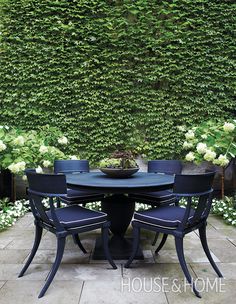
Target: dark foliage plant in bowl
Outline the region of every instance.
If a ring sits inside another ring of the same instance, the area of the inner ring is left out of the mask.
[[[129,151],[115,151],[111,156],[110,158],[106,158],[100,161],[100,169],[102,172],[110,177],[119,178],[125,178],[129,177],[134,174],[139,170],[139,168],[136,162],[133,157],[132,153]]]

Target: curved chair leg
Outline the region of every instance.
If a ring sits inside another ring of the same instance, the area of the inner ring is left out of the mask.
[[[207,257],[210,263],[215,271],[219,277],[223,277],[222,273],[220,271],[214,261],[210,253],[210,251],[208,247],[206,235],[206,225],[205,225],[200,228],[199,229],[199,234],[202,246]]]
[[[25,272],[28,268],[32,261],[36,253],[40,243],[42,235],[43,228],[39,226],[36,223],[35,228],[35,237],[34,244],[29,257],[25,265],[18,276],[18,277],[22,277],[23,276]]]
[[[73,234],[72,236],[75,244],[79,245],[78,246],[85,255],[87,252],[85,248],[83,246],[81,242],[78,234]]]
[[[108,231],[109,227],[104,225],[102,228],[102,235],[103,247],[106,258],[109,261],[110,265],[114,268],[112,269],[117,269],[117,267],[114,262],[111,256],[110,251],[108,245],[109,240],[109,236]]]
[[[197,290],[194,283],[192,278],[187,267],[187,266],[184,255],[183,246],[183,238],[175,237],[175,244],[178,257],[181,267],[187,280],[191,285],[192,289],[197,297],[201,298],[201,296],[199,292]]]
[[[154,240],[153,238],[152,246],[156,246],[155,245],[159,236],[159,232],[156,232],[155,235]]]
[[[165,243],[167,239],[168,235],[169,234],[163,234],[162,240],[161,241],[159,245],[155,251],[155,255],[156,254],[161,250]]]
[[[128,260],[124,266],[125,268],[129,268],[130,265],[135,257],[135,256],[137,253],[139,245],[140,235],[140,228],[135,226],[133,226],[133,247],[131,255]]]
[[[58,237],[57,240],[57,252],[54,264],[53,265],[47,280],[38,297],[39,298],[43,297],[45,293],[50,285],[59,267],[63,256],[65,245],[65,237],[61,238]]]

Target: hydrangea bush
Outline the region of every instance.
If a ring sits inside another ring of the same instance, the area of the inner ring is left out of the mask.
[[[25,131],[20,129],[10,128],[7,126],[0,126],[0,166],[5,169],[9,169],[14,174],[23,175],[24,170],[28,167],[37,168],[37,172],[42,172],[42,166],[47,168],[52,167],[55,159],[76,159],[79,157],[75,155],[70,156],[66,155],[65,151],[68,140],[57,128],[46,126],[42,127],[40,131]]]
[[[185,133],[185,140],[183,144],[183,148],[188,151],[185,157],[186,160],[191,162],[193,161],[198,164],[204,161],[212,162],[211,163],[222,167],[222,197],[224,197],[224,172],[231,159],[235,158],[236,152],[236,120],[226,121],[228,122],[214,121],[210,121],[204,122],[198,126],[193,128],[189,130]]]

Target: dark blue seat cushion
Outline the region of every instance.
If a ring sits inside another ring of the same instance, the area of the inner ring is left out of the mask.
[[[67,189],[67,195],[60,197],[60,198],[63,202],[70,203],[81,203],[91,201],[101,200],[104,196],[103,194],[95,193],[97,192],[92,192],[84,190],[77,190]]]
[[[164,207],[160,207],[134,213],[134,219],[144,223],[147,224],[161,227],[171,229],[175,229],[178,225],[183,219],[186,209],[181,207],[175,206],[162,206]],[[190,213],[189,220],[193,217],[194,213],[194,210],[191,210]]]
[[[176,199],[176,197],[171,190],[164,190],[162,191],[151,192],[141,193],[131,194],[130,197],[144,202],[149,202],[153,204],[170,204],[175,203]]]
[[[93,225],[104,222],[107,220],[107,214],[100,212],[92,210],[76,205],[72,205],[62,208],[60,208],[56,209],[56,214],[58,218],[60,223],[66,228],[72,228],[85,226],[89,225]],[[51,214],[51,211],[46,211],[47,215],[49,219],[49,220],[53,222]]]

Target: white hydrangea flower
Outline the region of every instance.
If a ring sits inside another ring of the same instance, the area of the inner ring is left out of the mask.
[[[193,130],[189,130],[185,135],[186,139],[189,140],[194,139],[195,135]]]
[[[19,167],[21,171],[25,170],[26,164],[24,161],[20,161],[22,162],[18,162],[17,164]]]
[[[64,136],[62,136],[62,137],[58,139],[58,143],[61,144],[65,144],[65,146],[68,142],[68,139]]]
[[[184,149],[188,149],[193,147],[193,144],[190,142],[184,141],[183,146]]]
[[[218,160],[217,158],[214,162],[214,164],[219,165],[223,167],[228,165],[229,161],[229,159],[225,156],[227,155],[224,155],[220,154],[218,158]]]
[[[207,161],[213,161],[216,157],[216,153],[214,151],[210,150],[206,150],[206,152],[204,156],[204,159]]]
[[[223,128],[225,132],[231,132],[235,129],[235,125],[233,123],[229,123],[225,122]]]
[[[12,173],[16,173],[15,174],[20,172],[20,169],[18,165],[14,163],[12,163],[12,164],[8,166],[8,168]]]
[[[71,155],[70,158],[72,160],[78,160],[77,156],[75,155]]]
[[[48,147],[44,145],[41,145],[39,149],[39,152],[43,154],[48,152]]]
[[[25,142],[25,138],[23,136],[20,136],[16,137],[13,141],[13,142],[15,145],[19,145],[23,146]]]
[[[205,154],[207,150],[207,145],[205,143],[201,143],[201,142],[197,144],[197,152],[200,154]]]
[[[36,169],[36,173],[43,173],[43,171],[41,167],[42,166],[38,166]]]
[[[22,162],[14,163],[12,163],[12,164],[8,166],[8,168],[11,172],[16,174],[20,172],[25,170],[26,163],[23,160]]]
[[[2,140],[0,140],[0,152],[5,150],[7,146],[4,144]]]
[[[43,162],[43,166],[46,168],[48,168],[51,164],[51,162],[47,160],[44,160]]]
[[[195,156],[193,152],[189,152],[186,156],[185,159],[188,161],[193,161],[195,158]]]

